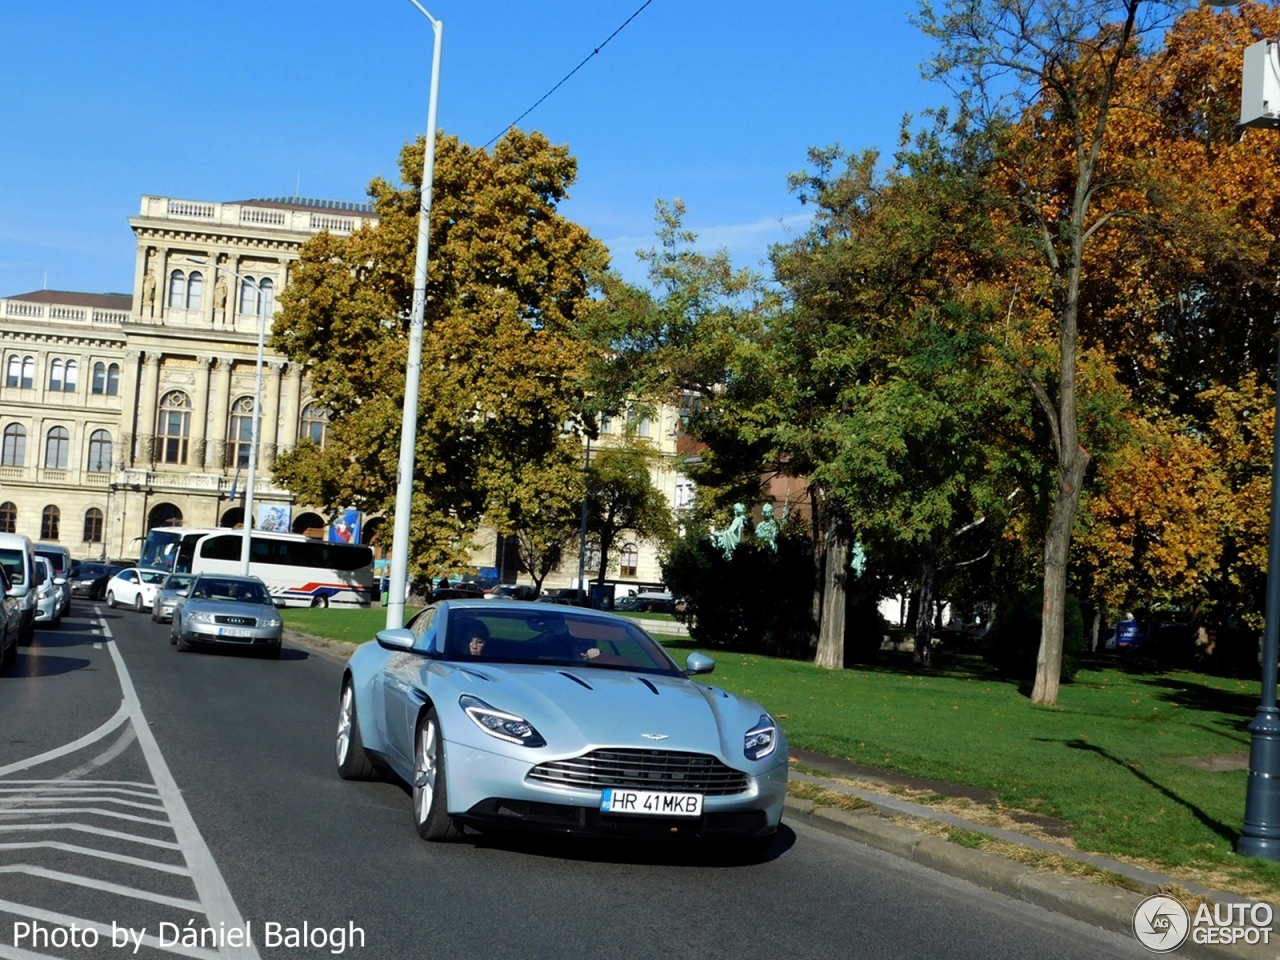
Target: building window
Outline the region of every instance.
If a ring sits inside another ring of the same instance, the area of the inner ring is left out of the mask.
[[[623,547],[621,554],[620,575],[623,577],[637,577],[639,549],[635,544],[628,544]]]
[[[119,364],[113,363],[108,366],[107,374],[106,395],[111,396],[118,395],[119,391],[120,369]]]
[[[598,572],[600,567],[600,562],[601,556],[599,543],[594,541],[588,541],[584,565],[585,572]]]
[[[91,508],[85,512],[84,518],[83,541],[89,543],[101,543],[103,538],[103,512],[97,508]]]
[[[599,417],[599,421],[598,425],[600,434],[607,434],[612,433],[612,418],[610,414],[606,413],[601,413]]]
[[[301,418],[302,423],[301,438],[310,441],[321,448],[325,445],[327,430],[327,425],[330,415],[330,410],[322,404],[313,402],[306,405],[303,410]]]
[[[227,452],[227,465],[239,469],[248,467],[252,445],[252,426],[254,406],[253,397],[241,397],[234,402],[232,406]]]
[[[682,476],[676,476],[674,506],[677,510],[693,507],[696,484],[692,481]]]
[[[45,507],[42,514],[40,539],[46,541],[55,541],[59,540],[60,512],[56,506],[51,505]]]
[[[63,388],[64,392],[75,392],[78,381],[78,366],[76,360],[67,360],[65,367],[65,373],[63,383]]]
[[[49,383],[49,391],[62,392],[63,372],[64,365],[62,360],[58,359],[54,359],[50,364]]]
[[[26,432],[24,427],[19,424],[10,424],[4,428],[2,452],[0,450],[0,465],[7,466],[23,466],[25,462],[25,446]]]
[[[257,314],[257,290],[254,277],[245,277],[241,280],[239,313],[244,314]]]
[[[33,387],[35,375],[35,362],[34,357],[27,357],[23,358],[20,385],[22,389],[29,389]]]
[[[171,275],[169,287],[169,308],[184,308],[186,301],[186,279],[182,270],[175,270]]]
[[[627,426],[628,432],[634,432],[634,435],[641,438],[648,438],[650,435],[650,421],[648,417],[641,417],[636,408],[632,407],[627,410]]]
[[[17,512],[15,504],[11,502],[6,502],[0,505],[0,533],[16,533],[16,520]]]
[[[169,391],[162,399],[160,406],[157,434],[160,442],[159,457],[160,462],[171,464],[185,464],[187,460],[191,412],[191,402],[188,396],[181,391]]]
[[[92,371],[91,392],[95,395],[101,395],[105,393],[106,385],[106,365],[99,361],[94,364]]]
[[[21,357],[12,354],[9,358],[7,366],[6,387],[19,387],[21,371]]]
[[[186,307],[190,310],[199,310],[202,304],[203,280],[201,273],[193,271],[189,276],[186,298]]]
[[[110,472],[112,457],[112,438],[107,430],[94,430],[90,436],[88,447],[88,453],[87,468],[89,472],[100,473]]]
[[[259,309],[262,315],[270,318],[273,308],[273,291],[274,287],[272,279],[264,278],[259,283],[260,298]]]
[[[48,431],[46,445],[46,454],[44,464],[45,468],[65,470],[68,466],[69,452],[69,432],[65,427],[57,426]]]

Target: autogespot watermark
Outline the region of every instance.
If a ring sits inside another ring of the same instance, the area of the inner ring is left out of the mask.
[[[134,955],[143,947],[164,949],[185,948],[182,952],[195,949],[216,950],[253,946],[290,949],[306,949],[340,955],[351,949],[359,950],[365,946],[365,931],[352,922],[345,926],[329,927],[303,922],[301,926],[290,926],[276,922],[264,922],[259,932],[251,921],[242,926],[198,926],[193,918],[184,926],[170,922],[161,922],[155,928],[122,926],[113,921],[110,928],[93,926],[45,924],[35,920],[14,922],[12,929],[12,946],[26,950],[62,948],[96,951],[92,956],[104,956],[108,947]]]
[[[1157,894],[1148,897],[1139,904],[1134,914],[1132,925],[1134,935],[1145,948],[1156,953],[1172,953],[1189,939],[1196,944],[1269,944],[1274,910],[1268,903],[1258,902],[1200,904],[1194,915],[1176,898],[1167,894]]]

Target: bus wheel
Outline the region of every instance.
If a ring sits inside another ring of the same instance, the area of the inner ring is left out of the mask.
[[[329,601],[327,597],[323,596],[317,596],[312,598],[311,605],[312,608],[327,608],[329,605]]]

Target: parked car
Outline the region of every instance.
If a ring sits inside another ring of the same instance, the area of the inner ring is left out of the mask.
[[[58,590],[60,601],[58,617],[69,614],[72,594],[70,583],[70,568],[72,563],[69,549],[58,544],[36,543],[34,547],[36,556],[48,558],[52,566],[54,579],[58,581]]]
[[[172,622],[176,606],[188,595],[188,591],[193,578],[193,574],[181,573],[174,573],[169,575],[161,586],[152,605],[151,619],[155,622]]]
[[[279,659],[282,648],[283,621],[266,586],[259,578],[206,573],[197,575],[190,585],[187,596],[174,612],[170,640],[182,652],[200,645],[237,647],[259,652],[273,659]]]
[[[23,612],[20,600],[8,593],[10,584],[6,566],[0,564],[0,623],[0,672],[10,669],[16,662],[17,648],[21,639]]]
[[[447,588],[441,588],[434,591],[430,597],[430,603],[435,603],[445,600],[468,599],[483,599],[485,593],[480,589],[464,583]]]
[[[525,601],[532,601],[538,599],[538,592],[532,585],[518,584],[520,585],[500,584],[484,592],[484,599],[509,599]]]
[[[536,604],[448,601],[418,613],[404,629],[384,630],[354,652],[346,667],[340,693],[336,754],[338,774],[347,780],[371,777],[377,764],[388,766],[412,787],[412,816],[419,836],[429,840],[448,840],[467,824],[486,830],[530,830],[550,833],[671,840],[732,841],[759,855],[771,844],[780,821],[788,776],[788,751],[783,730],[762,706],[693,679],[714,669],[714,660],[694,652],[682,668],[634,622],[604,612]]]
[[[83,597],[95,600],[104,600],[108,581],[124,568],[118,565],[84,560],[76,569],[74,565],[69,584],[73,597]]]
[[[9,583],[5,594],[18,600],[21,612],[21,643],[26,646],[33,641],[36,604],[37,576],[33,543],[27,536],[11,533],[0,533],[0,564],[6,567]]]
[[[54,577],[53,563],[45,556],[36,556],[36,563],[39,574],[36,592],[36,602],[35,623],[48,623],[55,628],[61,625],[62,590]]]
[[[109,607],[114,608],[118,605],[132,606],[135,611],[140,612],[153,606],[156,595],[168,575],[168,571],[137,568],[133,567],[120,571],[108,581],[106,589],[106,601]]]
[[[675,602],[671,594],[640,593],[634,596],[623,598],[615,601],[614,610],[619,612],[654,613],[675,613]]]

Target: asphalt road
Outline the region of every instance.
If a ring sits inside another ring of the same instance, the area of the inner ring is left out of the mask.
[[[784,827],[768,859],[751,865],[689,849],[541,840],[503,841],[474,837],[449,845],[423,843],[413,831],[406,786],[395,782],[345,783],[334,773],[333,744],[341,664],[324,654],[287,647],[280,662],[222,654],[178,653],[148,616],[81,603],[58,631],[41,631],[0,687],[0,958],[73,957],[324,957],[342,954],[362,958],[732,958],[1082,958],[1147,956],[1138,944],[821,832]],[[305,923],[311,946],[268,947],[264,938],[270,923],[282,938]],[[223,950],[190,945],[201,927],[222,934]],[[241,948],[226,931],[249,923],[255,947]],[[75,923],[80,945],[60,941]],[[91,923],[96,945],[85,945],[84,921]],[[121,944],[127,928],[144,939]]]

